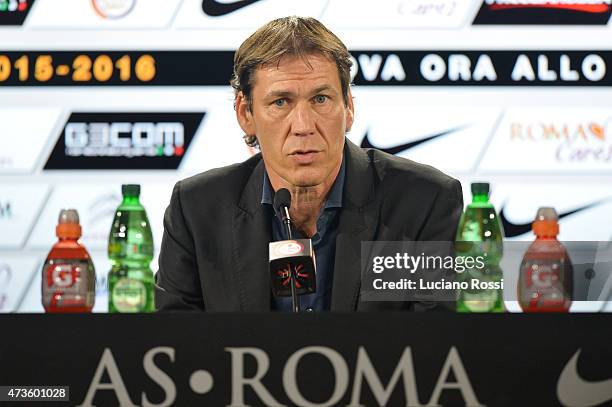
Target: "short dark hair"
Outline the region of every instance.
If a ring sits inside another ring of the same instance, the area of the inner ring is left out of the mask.
[[[343,96],[345,104],[348,104],[348,97],[350,82],[351,57],[347,48],[340,39],[316,19],[309,17],[299,17],[293,16],[273,20],[261,27],[245,40],[234,54],[234,66],[232,78],[230,82],[235,92],[235,98],[241,91],[247,102],[248,109],[252,108],[252,97],[253,75],[256,69],[264,65],[278,63],[283,56],[296,56],[302,58],[306,64],[310,66],[307,59],[308,54],[323,54],[335,63],[338,69]],[[252,147],[258,146],[257,136],[244,136],[246,144]]]

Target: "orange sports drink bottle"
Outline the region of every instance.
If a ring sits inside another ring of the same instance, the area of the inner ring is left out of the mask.
[[[518,287],[518,297],[519,303],[524,312],[568,312],[572,302],[573,280],[573,271],[571,261],[566,249],[557,239],[559,232],[558,216],[554,208],[548,207],[540,207],[532,226],[536,239],[528,248],[521,263]]]
[[[88,251],[79,241],[81,234],[78,212],[73,209],[65,209],[60,212],[56,233],[58,240],[52,248],[48,255],[42,270],[42,305],[47,313],[84,313],[91,312],[95,302],[95,287],[96,279],[94,266]]]

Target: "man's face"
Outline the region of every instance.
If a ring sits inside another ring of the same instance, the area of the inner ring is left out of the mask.
[[[255,71],[252,92],[252,107],[250,112],[243,96],[239,93],[236,103],[238,121],[246,135],[257,135],[265,166],[274,185],[281,179],[290,186],[309,187],[323,184],[330,185],[333,181],[341,164],[345,132],[350,129],[353,122],[353,106],[350,92],[347,107],[343,98],[338,70],[334,62],[322,55],[312,54],[307,57],[310,67],[300,57],[283,57],[278,64],[266,65]]]

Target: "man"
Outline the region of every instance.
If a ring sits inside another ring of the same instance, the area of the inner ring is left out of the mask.
[[[316,256],[317,292],[301,298],[302,308],[311,311],[340,311],[394,309],[417,309],[421,303],[360,302],[360,246],[362,241],[383,240],[453,240],[462,207],[462,194],[459,182],[432,168],[374,150],[361,149],[344,138],[354,122],[354,110],[350,87],[350,56],[344,44],[317,20],[310,18],[286,17],[269,22],[248,38],[235,53],[233,80],[236,116],[249,146],[259,146],[261,153],[242,163],[209,171],[177,183],[164,219],[165,229],[156,278],[156,305],[159,310],[187,309],[217,311],[249,311],[290,310],[290,300],[272,297],[268,264],[268,242],[287,239],[272,206],[275,191],[287,187],[292,197],[290,212],[296,236],[311,238]]]

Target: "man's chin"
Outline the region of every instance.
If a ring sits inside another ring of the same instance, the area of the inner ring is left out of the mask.
[[[313,174],[308,174],[310,175],[305,175],[301,177],[294,177],[292,181],[292,184],[297,187],[304,188],[314,187],[323,183],[323,179],[320,177],[313,176]]]
[[[303,188],[309,188],[314,187],[321,184],[321,182],[317,182],[313,180],[302,180],[300,181],[295,181],[293,185],[296,187]]]

